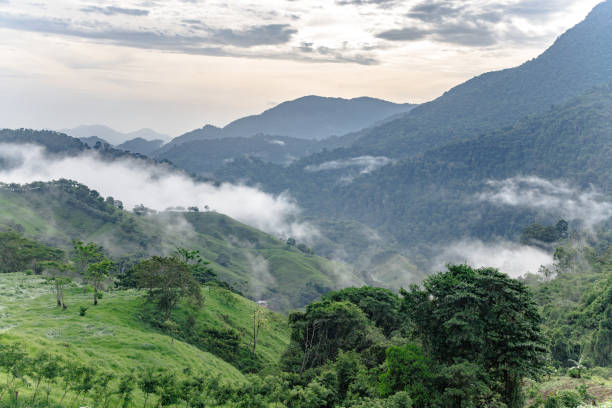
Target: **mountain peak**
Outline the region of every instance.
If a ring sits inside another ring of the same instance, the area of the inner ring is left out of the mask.
[[[525,116],[545,112],[552,105],[563,103],[595,86],[612,81],[612,0],[600,4],[580,23],[562,35],[540,56],[514,68],[482,74],[450,90],[435,100],[419,106],[408,114],[371,130],[354,144],[354,153],[366,152],[396,156],[412,156],[452,141],[464,139],[480,133],[512,124]]]

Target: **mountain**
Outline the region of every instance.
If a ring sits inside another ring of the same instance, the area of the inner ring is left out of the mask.
[[[86,144],[90,147],[94,147],[98,142],[102,145],[106,145],[104,144],[110,145],[107,141],[96,136],[89,136],[91,137],[87,137],[79,138],[82,142]]]
[[[86,138],[96,136],[105,140],[112,145],[118,145],[133,139],[138,138],[149,140],[154,140],[158,139],[165,140],[170,140],[169,136],[154,131],[150,129],[143,129],[128,133],[122,133],[103,125],[83,125],[72,129],[65,129],[60,132],[76,138]]]
[[[248,137],[258,134],[274,135],[305,139],[325,139],[332,136],[339,136],[362,129],[393,115],[410,111],[416,105],[406,104],[397,104],[377,99],[365,97],[350,99],[308,96],[282,103],[260,114],[242,118],[232,122],[223,128],[207,125],[202,128],[187,133],[172,140],[168,145],[180,144],[188,141],[224,138]]]
[[[156,159],[166,159],[183,169],[196,174],[210,174],[236,158],[241,157],[256,157],[267,162],[282,164],[289,164],[297,158],[320,151],[325,144],[318,141],[278,136],[271,136],[259,134],[251,137],[228,138],[191,141],[172,145],[150,153]]]
[[[357,156],[366,154],[399,157],[413,156],[446,143],[472,137],[511,124],[527,115],[544,112],[554,104],[561,104],[597,85],[612,80],[612,49],[609,45],[612,41],[612,0],[607,0],[596,7],[585,20],[559,37],[552,46],[537,58],[529,61],[518,67],[481,75],[450,90],[434,101],[420,105],[410,112],[395,120],[370,130],[347,152],[338,152],[342,157]]]
[[[113,160],[121,158],[129,158],[153,164],[153,163],[180,171],[170,163],[166,162],[161,163],[139,153],[133,153],[123,150],[117,149],[108,144],[102,139],[95,137],[81,139],[72,137],[62,133],[47,130],[17,129],[0,129],[0,143],[21,144],[29,144],[38,145],[44,147],[46,152],[52,155],[68,155],[72,156],[80,154],[86,151],[94,151],[100,156],[108,160]],[[0,157],[0,169],[11,165],[11,163],[4,163],[2,157]],[[86,141],[95,142],[91,145]]]
[[[270,192],[289,192],[311,216],[339,220],[356,220],[393,237],[404,247],[430,243],[442,243],[468,236],[484,239],[500,236],[515,239],[523,228],[534,220],[547,215],[530,210],[511,207],[502,207],[476,199],[478,194],[488,189],[488,180],[503,180],[521,176],[536,176],[550,180],[566,180],[579,190],[588,191],[590,185],[612,196],[612,150],[609,143],[612,130],[612,85],[605,85],[591,90],[567,103],[550,108],[548,112],[526,118],[513,125],[469,140],[452,143],[429,151],[418,157],[393,162],[377,169],[365,170],[368,161],[375,163],[374,157],[362,158],[361,166],[350,167],[356,162],[336,160],[333,152],[319,155],[314,165],[308,157],[286,167],[251,159],[236,160],[216,173],[216,177],[225,180],[248,180]]]
[[[218,213],[175,210],[142,216],[123,210],[118,200],[100,197],[97,192],[75,182],[61,180],[48,183],[35,183],[25,186],[0,184],[0,224],[24,231],[25,236],[61,248],[68,249],[73,239],[95,242],[105,247],[116,259],[139,259],[151,254],[171,253],[178,246],[197,250],[208,260],[220,279],[230,284],[254,300],[266,300],[274,309],[284,311],[301,307],[325,293],[338,287],[343,279],[359,283],[347,266],[315,255],[304,245],[291,246],[271,236]]]
[[[160,139],[152,140],[147,140],[138,136],[137,138],[127,141],[121,144],[116,146],[118,150],[124,150],[129,152],[142,154],[147,155],[156,150],[160,148],[164,143],[164,141]]]
[[[208,125],[201,129],[193,131],[177,138],[157,150],[147,153],[152,157],[159,160],[168,160],[178,167],[195,174],[208,175],[236,159],[248,157],[255,158],[267,162],[287,165],[298,159],[329,149],[335,149],[348,146],[367,132],[369,128],[363,129],[340,136],[331,136],[322,140],[270,135],[261,133],[245,137],[222,137],[225,130]],[[398,115],[392,115],[374,123],[370,126],[376,126],[394,119]]]

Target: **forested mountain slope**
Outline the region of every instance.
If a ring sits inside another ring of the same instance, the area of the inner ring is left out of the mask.
[[[545,113],[527,118],[512,126],[466,141],[454,143],[427,152],[422,156],[393,163],[367,173],[353,172],[347,181],[346,168],[329,166],[325,170],[313,171],[308,158],[286,168],[250,160],[238,161],[216,173],[219,178],[233,180],[249,175],[252,182],[262,185],[272,192],[289,190],[302,205],[318,216],[355,219],[375,228],[380,228],[399,239],[404,244],[444,241],[451,237],[470,235],[480,237],[502,236],[513,237],[537,215],[533,211],[517,208],[501,207],[476,199],[476,195],[486,189],[488,179],[501,180],[517,176],[538,176],[550,179],[564,179],[573,182],[578,188],[587,189],[591,184],[607,193],[612,193],[612,175],[608,164],[612,162],[612,148],[610,143],[612,131],[612,86],[606,85],[592,90],[568,103],[556,106]],[[332,160],[333,152],[327,152],[331,155],[325,163],[343,163]]]
[[[337,152],[343,157],[367,154],[399,157],[412,156],[449,142],[477,136],[483,132],[509,125],[525,116],[546,111],[553,104],[561,104],[594,86],[612,80],[612,49],[609,45],[612,41],[612,1],[608,0],[596,7],[584,21],[564,34],[542,55],[516,68],[484,74],[452,89],[436,100],[419,106],[409,113],[396,120],[371,130],[352,146],[349,152]]]

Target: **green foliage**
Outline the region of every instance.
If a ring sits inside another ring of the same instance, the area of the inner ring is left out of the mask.
[[[348,302],[336,302],[326,300],[308,305],[305,312],[293,312],[289,317],[292,330],[290,350],[285,357],[285,362],[295,371],[301,373],[308,369],[320,366],[336,358],[339,350],[352,351],[363,351],[370,345],[367,330],[370,324],[367,318],[361,310],[353,304]],[[297,356],[290,356],[291,349],[297,351]]]
[[[26,185],[0,185],[0,227],[20,228],[27,239],[35,239],[76,254],[73,243],[74,238],[85,247],[92,241],[96,247],[103,242],[105,251],[102,255],[112,258],[118,268],[115,277],[123,287],[135,287],[129,272],[137,262],[153,254],[169,256],[178,246],[198,251],[203,261],[194,273],[200,282],[215,282],[257,300],[266,300],[274,310],[286,311],[302,307],[329,291],[338,287],[338,275],[350,275],[351,271],[344,266],[318,256],[306,254],[294,247],[287,248],[285,242],[213,211],[189,212],[162,212],[149,217],[138,217],[118,207],[118,200],[105,198],[83,185],[67,179],[45,183],[39,182]],[[252,293],[253,272],[251,265],[253,258],[265,260],[276,285],[260,288]],[[87,269],[79,262],[72,262],[82,275]],[[185,228],[168,228],[169,225],[184,226],[192,232],[184,235]],[[35,265],[27,264],[20,269],[32,269],[39,274]],[[6,262],[0,264],[0,271],[4,266]]]
[[[602,236],[590,243],[594,246],[570,247],[559,247],[555,253],[573,253],[571,258],[559,271],[554,279],[535,280],[529,283],[533,288],[535,299],[540,307],[546,334],[550,341],[550,349],[553,364],[558,367],[569,368],[574,367],[576,376],[584,367],[595,366],[607,367],[612,364],[611,357],[612,353],[610,316],[612,308],[612,261],[609,257],[609,252],[612,247]]]
[[[423,289],[413,286],[410,292],[402,291],[404,311],[415,324],[419,336],[428,352],[437,362],[452,366],[457,360],[476,362],[490,377],[490,387],[502,396],[502,401],[510,407],[516,407],[520,388],[520,379],[524,377],[537,377],[543,370],[546,354],[544,338],[540,331],[541,319],[530,292],[525,285],[491,268],[474,269],[465,265],[449,266],[448,272],[436,274],[425,280]]]
[[[63,259],[65,255],[63,251],[25,238],[19,233],[13,230],[0,231],[0,273],[7,273],[21,271],[28,269],[32,269],[39,270],[39,264],[46,261],[59,261]]]
[[[156,306],[161,315],[161,322],[167,321],[180,300],[185,298],[193,300],[198,305],[202,303],[202,297],[200,285],[194,277],[190,267],[182,260],[175,256],[171,257],[163,257],[155,256],[151,258],[141,261],[134,268],[134,278],[138,288],[147,290],[149,299],[156,304]]]
[[[400,328],[400,317],[399,315],[400,301],[399,297],[387,289],[365,286],[361,288],[349,288],[339,291],[326,294],[323,298],[337,302],[348,301],[359,307],[374,324],[381,329],[385,335],[389,336],[391,332]]]
[[[427,407],[432,399],[433,364],[424,354],[420,348],[413,344],[407,344],[402,347],[391,347],[387,349],[387,353],[385,365],[385,370],[380,378],[380,392],[383,397],[389,396],[405,390],[414,402],[414,407]]]
[[[538,223],[535,223],[525,227],[521,233],[520,241],[522,244],[529,245],[544,246],[547,244],[551,244],[560,240],[568,237],[568,223],[564,220],[560,220],[555,226],[545,226]]]

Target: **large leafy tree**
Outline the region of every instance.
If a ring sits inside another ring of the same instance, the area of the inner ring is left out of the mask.
[[[520,379],[537,376],[543,368],[547,351],[540,328],[541,319],[529,289],[523,284],[492,268],[473,269],[466,265],[449,266],[448,272],[434,275],[424,281],[423,288],[412,286],[410,291],[403,290],[403,311],[413,322],[427,352],[440,363],[449,366],[459,361],[469,361],[477,364],[490,375],[493,388],[497,390],[508,407],[520,406]]]
[[[368,327],[371,325],[364,313],[356,306],[349,302],[336,302],[326,300],[308,305],[305,312],[294,312],[289,317],[292,330],[290,351],[297,352],[297,358],[292,362],[298,366],[293,368],[302,373],[307,369],[317,367],[335,359],[339,350],[352,351],[361,351],[368,347]]]
[[[147,290],[149,297],[156,305],[163,317],[164,322],[169,319],[172,311],[181,299],[186,298],[194,300],[196,304],[200,304],[202,300],[201,288],[199,283],[194,277],[190,266],[176,256],[168,257],[163,257],[156,256],[139,262],[134,268],[133,274],[137,287]]]

